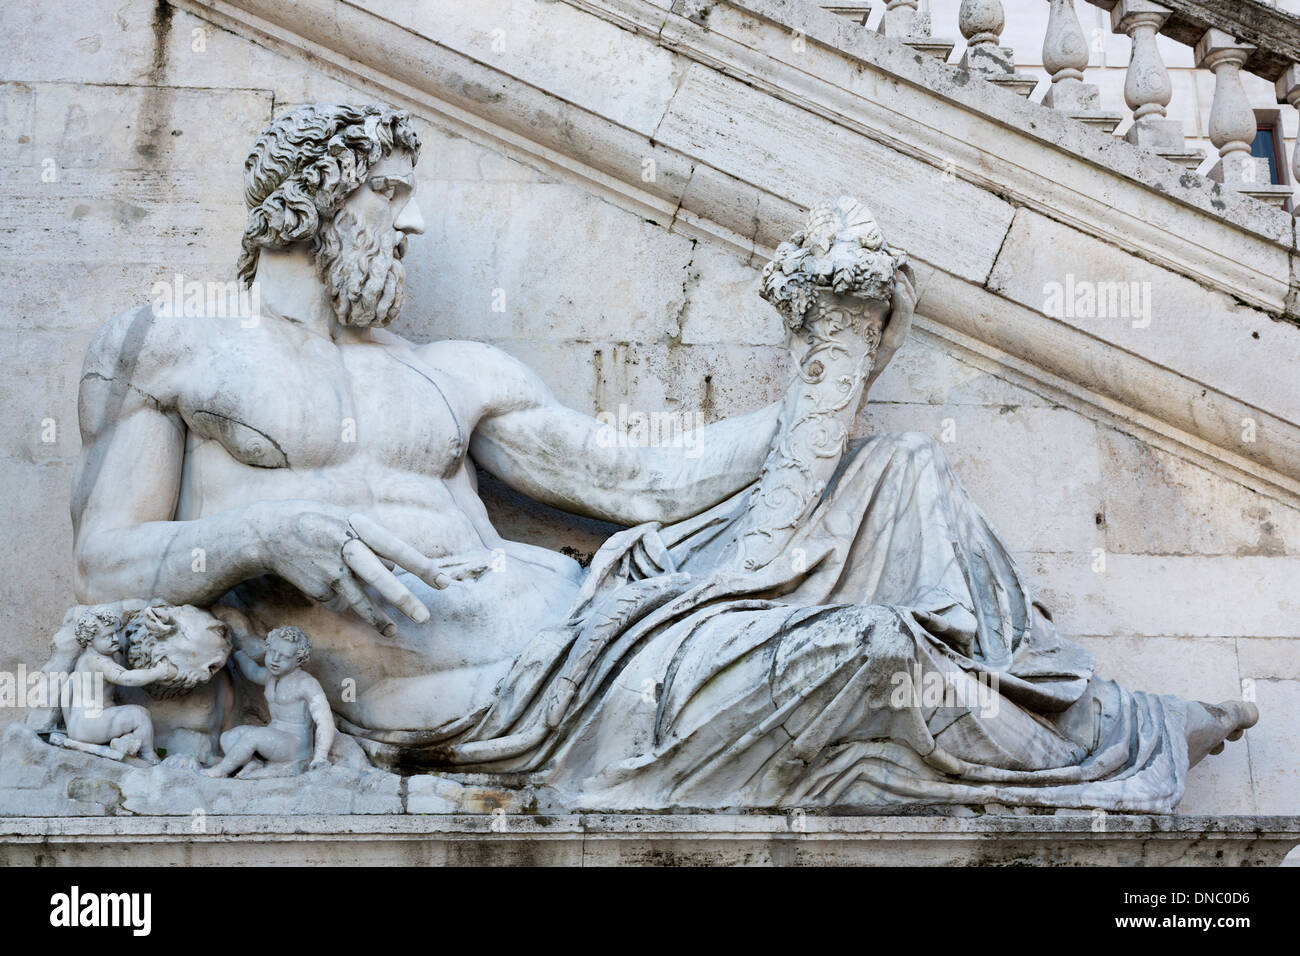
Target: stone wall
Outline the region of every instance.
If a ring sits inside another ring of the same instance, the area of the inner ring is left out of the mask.
[[[72,597],[69,493],[78,449],[75,398],[81,356],[95,328],[115,313],[148,301],[155,281],[231,279],[242,223],[241,164],[254,135],[281,109],[307,101],[369,98],[321,63],[283,55],[162,2],[89,0],[75,9],[5,6],[0,14],[4,48],[2,173],[8,193],[2,243],[9,308],[0,327],[0,402],[7,424],[0,444],[1,507],[11,543],[0,556],[0,670],[35,664]],[[1008,362],[963,348],[922,325],[878,383],[859,421],[860,432],[916,430],[943,440],[959,475],[1036,582],[1059,627],[1097,653],[1105,673],[1139,687],[1211,700],[1241,696],[1243,679],[1253,680],[1263,718],[1241,744],[1195,768],[1183,810],[1194,813],[1300,813],[1300,589],[1300,508],[1275,492],[1264,493],[1129,433],[1096,409],[1040,387]],[[759,299],[756,263],[596,194],[575,177],[512,158],[486,137],[476,138],[423,116],[419,198],[428,229],[408,253],[409,298],[397,331],[418,340],[462,336],[494,343],[532,365],[565,402],[583,411],[673,411],[710,421],[769,402],[781,392],[786,372],[779,317]],[[485,480],[502,532],[589,555],[608,530],[594,522],[566,522]]]

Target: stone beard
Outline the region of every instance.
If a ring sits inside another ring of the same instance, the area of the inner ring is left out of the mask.
[[[326,285],[336,316],[341,323],[357,327],[388,326],[398,315],[402,308],[404,293],[404,267],[402,261],[406,245],[405,234],[389,231],[377,232],[368,228],[347,209],[340,209],[331,219],[322,224],[317,239],[315,254],[319,275]]]

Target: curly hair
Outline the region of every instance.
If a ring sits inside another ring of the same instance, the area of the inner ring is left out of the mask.
[[[88,608],[80,614],[74,627],[74,636],[77,644],[83,648],[89,646],[100,625],[109,625],[116,629],[122,626],[121,617],[111,605],[100,605]]]
[[[304,630],[296,626],[282,626],[267,632],[266,639],[267,643],[273,638],[278,638],[294,645],[296,649],[297,664],[301,666],[309,660],[312,648],[309,637]]]
[[[146,608],[135,614],[126,625],[124,633],[127,641],[127,661],[132,670],[152,668],[161,663],[171,664],[177,670],[173,676],[157,680],[144,688],[153,699],[170,699],[186,695],[198,685],[209,680],[215,672],[208,667],[217,660],[195,660],[196,641],[202,645],[204,628],[209,625],[220,627],[221,633],[213,637],[216,646],[209,648],[224,664],[223,645],[225,654],[229,652],[229,637],[226,625],[202,609],[191,606],[154,605]]]
[[[278,248],[303,240],[316,242],[322,221],[328,222],[347,197],[364,182],[371,167],[397,147],[406,150],[417,162],[421,142],[407,112],[376,104],[359,106],[316,104],[299,107],[278,118],[258,137],[245,163],[245,201],[249,211],[238,264],[239,279],[247,286],[252,284],[261,248]]]

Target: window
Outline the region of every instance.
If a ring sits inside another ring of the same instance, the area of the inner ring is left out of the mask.
[[[1282,166],[1279,149],[1280,137],[1277,133],[1277,126],[1272,123],[1260,123],[1256,135],[1251,147],[1251,153],[1254,157],[1267,159],[1269,167],[1269,183],[1274,184],[1282,184],[1281,172]]]

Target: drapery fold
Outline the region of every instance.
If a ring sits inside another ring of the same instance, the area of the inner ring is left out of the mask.
[[[576,809],[847,807],[876,810],[923,804],[980,803],[1170,812],[1182,795],[1188,767],[1183,711],[1178,699],[1131,691],[1094,677],[1092,656],[1061,636],[931,438],[909,433],[853,442],[813,512],[780,555],[761,568],[740,570],[733,559],[734,527],[747,506],[750,488],[692,519],[666,527],[644,525],[615,534],[597,554],[567,620],[540,633],[514,664],[491,705],[431,733],[371,735],[372,746],[419,748],[425,761],[451,770],[522,773]]]

